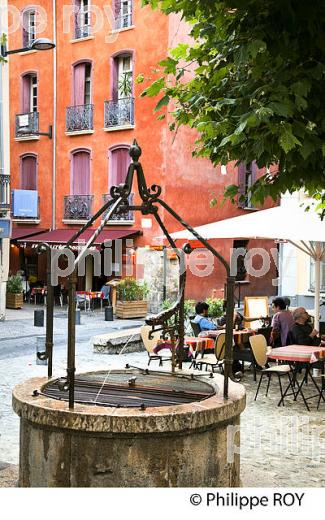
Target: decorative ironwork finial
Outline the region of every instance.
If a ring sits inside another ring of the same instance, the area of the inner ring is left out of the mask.
[[[134,163],[137,163],[142,153],[142,151],[135,138],[131,147],[130,146],[129,154],[131,157]]]

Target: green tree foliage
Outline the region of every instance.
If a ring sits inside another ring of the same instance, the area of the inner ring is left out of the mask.
[[[163,109],[171,97],[176,105],[172,129],[180,125],[188,125],[198,130],[200,136],[194,154],[209,157],[214,164],[225,164],[232,160],[249,162],[256,160],[260,168],[276,165],[276,172],[265,176],[253,186],[253,202],[262,202],[269,194],[274,200],[287,189],[291,192],[302,187],[318,199],[320,208],[325,208],[325,171],[325,104],[323,99],[325,90],[325,8],[323,0],[236,0],[142,0],[166,13],[180,13],[191,26],[192,45],[180,43],[160,64],[161,75],[142,93],[148,96],[160,95],[157,109]],[[237,188],[231,185],[225,193],[232,199]]]

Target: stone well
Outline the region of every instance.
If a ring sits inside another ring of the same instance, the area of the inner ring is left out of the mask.
[[[223,377],[215,373],[213,378],[195,378],[195,381],[204,381],[205,388],[209,388],[209,396],[203,400],[174,405],[150,407],[142,410],[138,407],[118,407],[75,403],[74,409],[69,409],[68,402],[44,395],[49,381],[45,378],[33,378],[15,387],[13,394],[13,408],[20,418],[20,442],[19,487],[236,487],[240,486],[239,455],[235,455],[232,461],[227,461],[227,427],[239,425],[241,412],[245,409],[245,391],[243,386],[229,381],[229,400],[224,400],[222,395]],[[189,376],[161,375],[168,384],[188,384]],[[136,377],[140,373],[137,369],[111,371],[115,378],[120,373],[122,380],[125,376]]]

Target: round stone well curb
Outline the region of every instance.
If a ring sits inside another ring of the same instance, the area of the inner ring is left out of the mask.
[[[240,415],[245,407],[245,390],[242,385],[229,381],[229,400],[224,400],[222,395],[223,377],[215,373],[213,379],[203,378],[215,388],[216,393],[203,401],[171,406],[155,407],[145,409],[108,407],[75,403],[74,409],[70,411],[67,402],[53,399],[41,394],[33,395],[35,390],[40,391],[49,380],[45,378],[33,378],[15,387],[13,393],[13,408],[20,418],[20,453],[19,486],[24,487],[234,487],[240,486],[239,469],[239,435],[236,436],[236,453],[229,461],[229,425],[231,434],[239,429]],[[131,376],[138,372],[130,368],[127,372]]]

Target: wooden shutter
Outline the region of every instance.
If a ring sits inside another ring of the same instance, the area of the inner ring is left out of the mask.
[[[37,162],[36,157],[32,156],[27,156],[22,158],[21,171],[21,189],[26,190],[37,190]]]
[[[246,164],[245,162],[241,162],[238,167],[238,188],[239,186],[238,195],[238,207],[245,208],[246,204],[244,200],[240,200],[242,195],[246,196]]]

